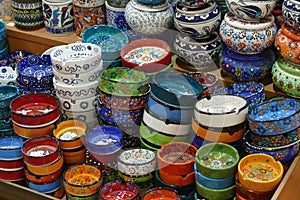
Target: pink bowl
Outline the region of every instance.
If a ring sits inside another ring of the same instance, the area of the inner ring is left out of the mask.
[[[21,180],[25,178],[24,169],[24,168],[20,169],[19,169],[15,171],[6,171],[0,170],[0,180],[5,181],[17,181]]]
[[[24,164],[23,159],[20,159],[16,160],[7,161],[3,160],[0,160],[0,170],[5,171],[17,171],[15,170],[23,168]]]
[[[39,93],[35,94],[30,94],[22,95],[17,97],[11,102],[10,107],[12,120],[17,124],[23,127],[27,126],[30,127],[34,126],[35,127],[45,126],[56,120],[60,117],[59,102],[57,98],[52,95],[43,93]]]

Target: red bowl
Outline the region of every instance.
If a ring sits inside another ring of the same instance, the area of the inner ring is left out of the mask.
[[[144,38],[146,39],[141,39],[133,41],[130,43],[124,46],[120,52],[120,54],[123,67],[134,68],[137,70],[143,71],[147,73],[153,73],[158,72],[168,67],[168,66],[171,62],[171,48],[165,41],[157,39],[151,38]],[[152,62],[150,62],[139,64],[135,62],[130,61],[124,57],[129,53],[129,52],[135,49],[143,47],[148,47],[146,46],[156,47],[160,48],[166,51],[167,51],[167,53],[159,59],[155,60]]]
[[[58,169],[57,171],[51,174],[47,175],[36,175],[27,170],[26,166],[25,169],[25,176],[27,180],[34,183],[39,184],[49,183],[55,180],[61,176],[62,174],[63,168]]]
[[[24,169],[24,168],[20,169],[19,169],[15,171],[6,171],[0,170],[0,181],[17,181],[21,180],[25,178]]]
[[[23,168],[24,164],[23,159],[19,159],[17,160],[6,161],[4,160],[0,160],[0,170],[5,171],[15,171],[19,169]]]
[[[41,137],[36,137],[29,139],[28,140],[24,142],[22,149],[23,159],[25,164],[28,164],[34,166],[43,166],[48,165],[55,161],[59,157],[60,153],[59,141],[56,138],[48,136],[39,136]]]
[[[49,94],[41,93],[31,94],[22,95],[17,97],[11,102],[10,107],[12,120],[17,124],[23,127],[28,126],[32,127],[33,126],[37,127],[41,126],[45,126],[50,123],[56,120],[60,117],[59,103],[58,99],[54,96]]]

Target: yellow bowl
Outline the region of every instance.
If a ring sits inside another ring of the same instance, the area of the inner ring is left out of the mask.
[[[265,154],[251,154],[241,159],[238,165],[238,178],[241,184],[245,187],[251,190],[258,192],[267,192],[273,190],[277,187],[281,180],[283,175],[283,167],[280,162],[275,160],[272,156]]]

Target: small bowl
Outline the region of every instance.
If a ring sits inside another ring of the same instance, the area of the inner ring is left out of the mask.
[[[197,170],[203,175],[209,178],[220,179],[226,178],[235,174],[236,173],[237,165],[239,161],[239,155],[236,149],[230,145],[223,143],[210,143],[200,147],[197,152],[195,157],[196,161]]]
[[[31,189],[41,193],[49,193],[56,190],[61,187],[62,183],[62,178],[61,177],[57,178],[57,179],[53,181],[48,183],[44,183],[40,184],[28,181],[27,182],[28,187]]]
[[[15,171],[4,171],[0,170],[0,180],[3,181],[11,181],[9,182],[15,181],[19,181],[24,179],[25,177],[24,173],[24,169],[22,168],[23,169],[19,169]]]
[[[117,161],[118,163],[118,170],[122,173],[126,175],[133,176],[143,176],[148,174],[156,170],[156,158],[155,153],[150,150],[137,148],[135,149],[131,149],[123,151],[118,157]]]
[[[53,136],[58,139],[59,143],[61,149],[66,150],[71,149],[75,149],[81,147],[83,144],[82,137],[86,135],[87,126],[85,122],[78,120],[67,120],[59,123],[57,125],[53,130]]]
[[[165,41],[157,39],[151,38],[144,39],[139,39],[132,42],[124,46],[120,52],[120,54],[123,66],[136,69],[142,71],[146,73],[152,73],[160,71],[167,67],[171,62],[171,48]],[[155,57],[151,56],[155,54]]]
[[[197,182],[196,183],[196,189],[197,193],[203,197],[203,198],[210,199],[220,200],[229,199],[233,198],[235,195],[235,185],[233,184],[232,186],[222,189],[211,189],[206,187],[202,185]]]
[[[169,199],[178,200],[182,199],[180,197],[177,193],[177,191],[168,188],[156,187],[145,192],[142,198],[144,200],[162,199]]]
[[[100,90],[110,94],[113,94],[129,96],[134,96],[143,94],[148,91],[148,87],[149,77],[144,73],[136,70],[123,67],[118,67],[120,68],[110,68],[103,71],[98,81],[99,82],[98,86]]]
[[[118,28],[114,26],[110,25],[95,25],[97,26],[92,26],[84,30],[82,37],[82,42],[85,43],[91,43],[99,46],[101,49],[103,59],[108,60],[113,60],[119,57],[121,49],[127,44],[129,43],[129,38],[125,32]]]
[[[261,135],[276,135],[288,132],[300,126],[300,105],[299,101],[292,99],[284,98],[286,99],[275,99],[264,102],[257,105],[249,111],[247,117],[250,129],[253,133]]]
[[[193,166],[195,161],[195,157],[197,150],[197,148],[192,145],[188,143],[182,142],[170,142],[170,143],[163,145],[157,152],[157,156],[158,168],[171,175],[176,175],[178,176],[185,175],[189,174],[194,171],[194,167]]]
[[[119,199],[138,200],[139,198],[139,190],[138,186],[131,182],[123,183],[119,181],[115,181],[107,183],[101,188],[99,195],[100,193],[100,199]]]
[[[283,167],[281,163],[277,161],[271,156],[264,154],[251,154],[241,159],[238,165],[238,178],[241,184],[245,187],[258,192],[267,192],[273,190],[277,187],[281,180],[283,175]]]
[[[24,163],[22,157],[21,159],[13,160],[0,160],[0,170],[5,171],[15,171],[24,167]]]
[[[39,166],[46,166],[51,164],[55,161],[57,160],[61,153],[59,143],[57,139],[53,137],[45,136],[39,136],[41,137],[36,137],[29,139],[25,141],[21,150],[22,150],[23,157],[24,163],[28,165]]]
[[[26,180],[27,180],[33,183],[40,184],[49,183],[54,181],[59,178],[62,174],[63,170],[63,168],[61,168],[54,172],[50,174],[46,175],[41,175],[43,176],[37,175],[36,175],[27,170],[26,165],[25,167],[25,176]]]
[[[0,85],[0,109],[2,110],[9,109],[10,104],[13,99],[19,95],[19,89],[16,87],[12,85]]]
[[[159,171],[159,175],[160,177],[165,183],[176,186],[186,186],[195,183],[195,173],[194,171],[188,174],[183,175],[179,176],[175,175],[171,175],[166,172],[163,170],[157,170]]]
[[[60,117],[60,113],[58,100],[55,96],[47,94],[41,93],[39,94],[32,94],[22,95],[17,97],[13,99],[10,105],[11,113],[11,117],[14,122],[19,125],[32,126],[38,126],[42,127],[48,125],[46,124],[51,123]]]
[[[97,168],[91,165],[87,165],[83,164],[81,165],[74,165],[72,166],[64,172],[63,178],[63,182],[66,192],[72,195],[83,197],[89,196],[99,192],[100,187],[103,179],[102,174]]]
[[[21,149],[23,145],[23,139],[19,137],[2,137],[4,138],[0,138],[0,160],[5,161],[14,161],[19,159],[22,158],[22,153]]]

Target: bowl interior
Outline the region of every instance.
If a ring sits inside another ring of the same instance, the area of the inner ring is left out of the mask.
[[[68,184],[76,186],[82,186],[80,187],[92,185],[99,183],[99,182],[101,178],[101,173],[96,167],[89,165],[76,165],[72,167],[71,167],[65,172],[64,177],[64,181]]]
[[[248,98],[254,96],[263,91],[264,91],[264,85],[260,83],[251,82],[249,83],[237,83],[232,85],[232,88],[230,94],[235,94],[244,97],[244,98]]]
[[[22,150],[24,155],[31,157],[43,157],[52,154],[57,151],[59,150],[59,145],[58,141],[54,138],[50,137],[36,137],[28,140],[24,143]]]
[[[3,137],[5,138],[0,138],[0,150],[7,150],[20,149],[23,145],[23,139],[18,137]]]
[[[146,164],[155,160],[156,158],[155,154],[153,151],[146,149],[131,149],[123,152],[119,155],[118,160],[123,163],[133,165],[141,165]]]
[[[65,141],[71,141],[80,138],[80,136],[85,135],[87,127],[85,122],[77,120],[67,120],[58,124],[56,129],[53,130],[53,135],[60,140]]]
[[[117,181],[115,182],[110,182],[108,183],[101,189],[100,194],[103,199],[117,199],[121,197],[123,198],[121,199],[134,199],[139,193],[138,187],[134,184],[129,182],[125,183],[124,183]]]
[[[103,146],[115,145],[120,143],[122,138],[122,133],[119,128],[112,126],[99,126],[101,127],[94,128],[92,133],[88,133],[86,136],[86,141],[89,143],[100,147]]]
[[[101,75],[101,78],[112,81],[116,82],[129,83],[138,83],[143,82],[148,80],[148,78],[144,72],[139,71],[127,68],[121,67],[119,68],[110,68],[103,71]]]

